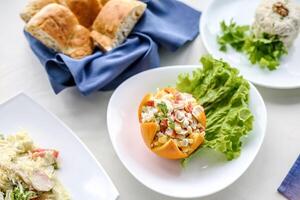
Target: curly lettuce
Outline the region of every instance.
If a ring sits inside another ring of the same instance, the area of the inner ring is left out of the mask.
[[[178,78],[177,85],[177,89],[182,92],[186,92],[190,93],[202,104],[205,109],[207,120],[207,124],[205,140],[203,147],[205,147],[224,153],[229,161],[240,155],[242,143],[240,139],[251,131],[254,118],[249,108],[249,95],[250,85],[239,73],[238,69],[232,68],[228,63],[214,59],[210,56],[201,57],[201,62],[204,67],[193,71],[192,75],[188,74],[181,74]],[[182,160],[182,164],[185,165],[203,149],[201,147],[189,157]]]

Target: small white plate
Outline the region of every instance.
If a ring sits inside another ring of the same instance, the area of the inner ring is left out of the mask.
[[[157,88],[161,88],[169,86],[175,86],[177,77],[180,73],[191,72],[198,67],[195,66],[175,66],[171,67],[165,67],[152,70],[146,71],[130,78],[117,88],[110,100],[107,113],[107,121],[109,133],[114,148],[119,158],[131,174],[144,185],[155,191],[169,196],[185,198],[200,197],[211,194],[223,189],[232,183],[242,175],[254,159],[259,150],[264,138],[266,126],[266,109],[262,98],[254,86],[251,84],[250,97],[250,108],[255,117],[254,128],[247,138],[245,138],[241,156],[233,161],[228,162],[222,154],[211,151],[201,152],[204,154],[191,162],[187,168],[183,169],[178,161],[173,161],[160,158],[148,150],[144,143],[141,136],[137,114],[138,107],[144,95],[149,92],[155,92]]]
[[[210,4],[204,12],[200,23],[201,35],[205,46],[209,53],[218,58],[222,58],[233,66],[239,69],[245,78],[256,84],[267,87],[281,89],[296,88],[300,88],[300,37],[298,37],[294,44],[288,51],[289,51],[288,55],[282,56],[281,63],[277,70],[270,71],[267,69],[261,69],[259,66],[251,64],[246,55],[237,52],[230,47],[227,52],[223,52],[219,51],[219,45],[216,39],[221,32],[220,27],[220,22],[223,20],[228,23],[232,19],[240,25],[251,25],[253,22],[256,9],[261,0],[212,0]],[[296,0],[299,4],[300,0]]]
[[[56,117],[36,103],[26,95],[21,94],[0,105],[0,132],[5,135],[9,134],[13,134],[19,131],[27,131],[36,144],[45,148],[53,148],[60,151],[60,166],[61,168],[58,172],[58,178],[59,178],[74,200],[115,200],[119,194],[106,172],[87,148],[73,132]]]

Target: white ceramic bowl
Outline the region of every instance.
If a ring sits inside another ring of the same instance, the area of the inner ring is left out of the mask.
[[[113,146],[119,158],[131,174],[144,185],[155,191],[169,196],[186,198],[199,197],[205,196],[216,192],[223,189],[228,186],[240,177],[251,164],[259,150],[264,138],[266,127],[266,109],[262,98],[259,93],[253,85],[251,85],[250,96],[250,108],[253,113],[255,118],[253,130],[244,141],[241,156],[233,161],[228,162],[222,154],[211,151],[203,151],[201,156],[191,162],[187,168],[183,169],[178,161],[167,160],[157,156],[146,147],[142,139],[137,115],[140,102],[145,94],[149,92],[155,92],[157,88],[161,88],[175,85],[178,74],[185,72],[190,72],[196,68],[196,66],[175,66],[173,67],[164,67],[143,72],[129,79],[116,89],[110,100],[107,113],[107,123],[110,136]]]

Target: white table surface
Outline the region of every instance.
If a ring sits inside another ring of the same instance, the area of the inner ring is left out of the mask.
[[[23,24],[18,15],[26,0],[0,0],[0,92],[0,103],[20,92],[24,92],[62,119],[87,145],[101,163],[113,180],[120,193],[120,200],[167,200],[171,198],[155,193],[138,182],[124,167],[113,150],[106,127],[106,111],[108,102],[112,92],[99,92],[88,97],[81,96],[75,88],[66,90],[55,96],[43,68],[31,51],[22,33]],[[268,124],[266,136],[261,150],[251,166],[238,180],[226,189],[203,199],[208,200],[264,200],[268,199],[277,200],[284,199],[276,190],[300,152],[300,89],[286,90],[277,90],[258,87],[265,101],[268,112]],[[197,64],[200,56],[206,52],[199,36],[193,43],[187,45],[175,53],[161,52],[161,66],[167,65],[186,64]],[[200,10],[204,10],[209,0],[185,0],[191,5]]]

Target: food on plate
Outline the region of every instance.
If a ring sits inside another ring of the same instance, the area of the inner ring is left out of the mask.
[[[200,153],[203,148],[209,148],[224,153],[229,161],[238,157],[241,152],[242,143],[241,139],[248,134],[252,130],[253,120],[253,116],[249,108],[249,97],[250,87],[249,82],[239,75],[239,71],[235,68],[233,68],[227,63],[221,60],[214,59],[210,56],[201,57],[201,62],[203,67],[196,70],[191,74],[181,74],[178,79],[176,87],[181,92],[192,94],[196,99],[204,108],[206,116],[206,120],[205,139],[204,144],[188,157],[182,160],[182,164],[185,165]]]
[[[124,42],[136,24],[143,14],[146,8],[146,4],[137,0],[30,0],[21,13],[21,17],[26,23],[25,30],[48,47],[54,50],[65,54],[73,58],[79,59],[92,54],[95,45],[99,47],[103,52],[109,51]]]
[[[61,52],[73,58],[81,58],[91,54],[93,49],[92,48],[92,42],[89,35],[90,34],[89,30],[84,27],[80,25],[78,21],[74,15],[69,9],[64,6],[58,4],[52,3],[42,8],[38,13],[33,16],[25,26],[25,30],[44,44],[48,47],[53,49],[58,52]]]
[[[239,71],[223,61],[215,59],[210,56],[205,56],[200,59],[203,67],[196,70],[191,74],[180,74],[175,88],[170,87],[158,90],[155,94],[146,94],[139,105],[138,114],[142,136],[146,146],[159,156],[170,159],[181,159],[184,166],[201,152],[203,148],[208,148],[223,153],[229,161],[240,156],[242,144],[242,138],[248,135],[252,128],[254,119],[249,107],[249,97],[250,87],[249,82],[239,75]]]
[[[278,39],[284,43],[286,47],[290,47],[295,39],[296,39],[299,33],[300,25],[300,6],[296,4],[293,0],[262,0],[260,4],[256,9],[255,18],[253,25],[253,32],[258,38],[265,34],[278,37]]]
[[[179,92],[174,88],[166,88],[158,90],[155,94],[148,93],[143,99],[139,107],[138,114],[140,123],[141,131],[144,141],[148,148],[158,155],[165,158],[174,159],[186,158],[202,144],[204,140],[206,121],[205,113],[203,108],[191,94]]]
[[[246,25],[241,26],[236,24],[232,19],[228,25],[223,21],[220,24],[222,32],[222,35],[218,36],[217,40],[220,45],[220,50],[226,52],[227,50],[227,46],[229,45],[235,49],[236,51],[245,53],[252,64],[259,64],[259,66],[263,68],[267,68],[271,70],[277,69],[280,63],[280,59],[283,55],[287,54],[287,50],[283,42],[279,40],[278,36],[272,36],[264,33],[261,37],[255,37],[251,30],[249,26],[244,26]]]
[[[97,46],[104,51],[109,51],[114,48],[120,44],[125,40],[140,18],[143,14],[146,8],[146,4],[140,1],[134,0],[111,0],[106,3],[97,17],[94,22],[92,27],[91,36],[95,42]]]
[[[231,21],[228,25],[223,21],[220,23],[222,34],[217,37],[217,40],[220,45],[220,50],[227,52],[227,45],[231,46],[237,51],[245,53],[248,57],[252,64],[258,64],[263,68],[268,68],[269,70],[273,70],[277,69],[280,63],[280,58],[284,55],[288,53],[288,49],[299,34],[300,20],[300,6],[291,0],[262,0],[256,11],[254,22],[252,26],[240,26],[231,20]]]
[[[6,137],[1,135],[0,140],[0,200],[32,200],[30,199],[38,200],[68,200],[70,199],[69,195],[56,177],[55,172],[58,168],[57,160],[59,155],[58,151],[50,149],[43,149],[36,146],[31,138],[25,133],[21,132],[14,135],[10,135]]]

